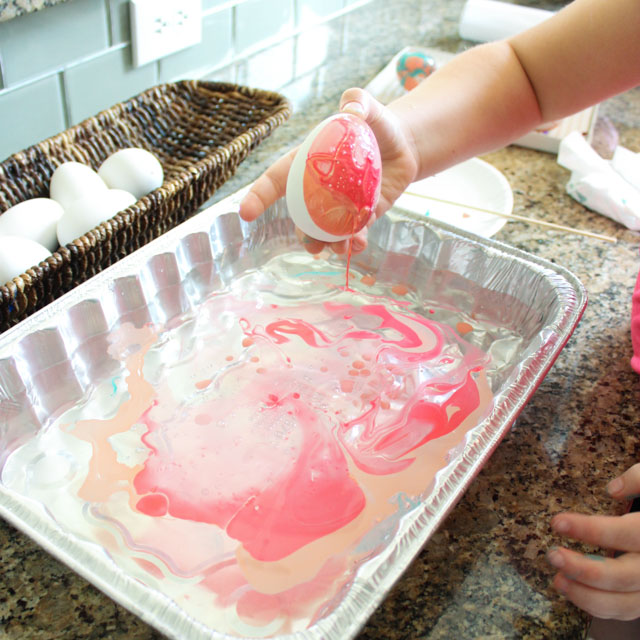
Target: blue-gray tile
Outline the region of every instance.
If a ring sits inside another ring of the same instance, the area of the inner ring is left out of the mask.
[[[111,45],[114,45],[131,41],[131,32],[129,8],[130,6],[130,0],[108,0],[110,24]]]
[[[206,74],[201,78],[204,80],[212,80],[215,82],[230,82],[235,84],[236,80],[236,64],[231,64],[227,67],[222,67],[221,69],[217,69]]]
[[[293,38],[289,38],[276,45],[247,58],[238,64],[237,83],[266,90],[278,90],[293,79]]]
[[[236,83],[236,70],[234,64],[228,66],[208,73],[203,76],[202,80],[207,80],[221,82]]]
[[[332,39],[335,39],[334,30],[328,25],[322,24],[306,30],[297,36],[296,41],[296,46],[295,75],[299,76],[304,74],[325,62],[331,51],[339,50],[340,45],[340,41],[332,43]]]
[[[159,63],[160,81],[166,82],[189,77],[198,77],[211,70],[229,63],[232,58],[232,9],[229,8],[204,17],[202,39],[201,43],[188,48],[161,59]]]
[[[297,18],[298,26],[305,27],[314,24],[343,9],[344,4],[342,0],[296,0],[297,4]]]
[[[157,64],[151,63],[134,69],[131,63],[131,50],[129,46],[115,48],[102,55],[69,68],[64,73],[68,109],[71,123],[76,124],[82,120],[131,97],[158,83]]]
[[[309,107],[318,96],[316,88],[317,84],[317,77],[319,70],[296,79],[281,89],[280,92],[287,97],[291,104],[294,113],[298,113],[303,109]]]
[[[106,7],[102,0],[70,0],[57,6],[16,18],[0,24],[0,53],[3,59],[6,86],[12,86],[35,77],[55,71],[77,59],[93,54],[108,46]]]
[[[0,138],[0,160],[4,159],[10,155],[67,129],[65,120],[59,75],[55,74],[48,77],[15,89],[7,89],[0,92],[0,122],[2,122],[2,134]]]
[[[229,7],[233,4],[237,4],[240,0],[202,0],[202,9],[203,13],[208,11],[219,7],[224,5],[228,5]]]
[[[236,51],[240,54],[259,48],[263,44],[284,38],[292,32],[294,14],[292,0],[249,0],[235,7],[235,25]]]

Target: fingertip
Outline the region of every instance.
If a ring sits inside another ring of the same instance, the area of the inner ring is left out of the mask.
[[[557,569],[561,569],[565,564],[564,557],[559,547],[553,547],[548,550],[546,554],[546,558],[547,562]]]
[[[359,236],[355,236],[353,240],[352,249],[352,253],[359,253],[365,250],[368,246],[368,242],[366,238]]]
[[[561,514],[560,514],[553,517],[551,524],[552,529],[557,533],[562,535],[566,535],[570,530],[570,524],[568,519]]]
[[[309,237],[305,235],[303,239],[303,243],[306,251],[311,254],[314,255],[321,253],[324,248],[325,243],[314,239]]]
[[[341,106],[340,110],[344,113],[349,113],[357,116],[364,119],[365,117],[365,108],[359,101],[351,100]]]
[[[566,595],[570,585],[570,581],[565,575],[561,573],[557,573],[554,577],[552,584],[555,589],[561,594]]]
[[[368,111],[368,106],[369,102],[367,93],[362,89],[358,88],[350,88],[343,92],[340,101],[340,111],[343,112],[351,113],[364,119],[366,119]]]
[[[262,202],[258,196],[253,191],[249,191],[240,203],[238,211],[239,215],[244,221],[249,222],[253,221],[261,215],[264,211],[264,207]]]
[[[320,253],[324,249],[325,243],[321,241],[315,239],[307,235],[301,230],[297,226],[295,229],[295,233],[297,237],[307,252],[313,255]]]
[[[624,482],[623,478],[619,477],[610,481],[607,485],[606,490],[609,495],[613,497],[617,497],[621,496],[624,490]]]
[[[347,240],[343,240],[331,243],[331,247],[332,251],[338,255],[343,255],[347,253],[348,249],[349,241]]]

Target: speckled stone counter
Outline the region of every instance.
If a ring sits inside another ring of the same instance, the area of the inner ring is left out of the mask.
[[[583,639],[589,618],[549,587],[552,573],[543,556],[548,548],[560,541],[550,532],[550,518],[566,508],[588,513],[619,514],[622,507],[606,498],[604,486],[614,476],[640,458],[640,383],[630,369],[629,311],[631,294],[640,263],[638,252],[640,235],[583,208],[564,193],[568,172],[557,165],[554,155],[510,146],[484,157],[506,175],[514,191],[516,213],[617,237],[617,245],[519,222],[509,222],[495,238],[571,269],[585,283],[590,301],[581,323],[528,405],[459,503],[363,628],[358,640],[456,639]],[[297,110],[290,120],[256,150],[213,200],[218,200],[251,181],[282,152],[301,140],[310,127],[335,109],[343,88],[365,84],[399,48],[408,44],[425,44],[456,52],[469,45],[460,42],[455,34],[462,1],[422,2],[377,0],[331,25],[332,58],[302,81],[286,90]],[[147,640],[163,637],[105,596],[7,524],[0,522],[0,637],[15,640],[95,638]],[[619,131],[621,144],[640,152],[640,88],[602,104],[600,114],[610,118]],[[559,5],[535,3],[548,9]]]
[[[67,0],[0,0],[0,22],[6,21],[15,18],[19,16],[37,11],[65,2]]]

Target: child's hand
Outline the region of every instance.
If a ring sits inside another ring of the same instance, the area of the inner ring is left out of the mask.
[[[409,131],[400,119],[396,117],[390,109],[384,106],[362,89],[353,88],[344,92],[340,102],[340,110],[356,115],[365,119],[374,132],[380,149],[382,162],[382,173],[381,196],[369,224],[385,213],[412,181],[416,178],[418,165],[417,154]],[[286,183],[289,170],[297,149],[294,149],[269,167],[256,181],[241,203],[239,213],[244,220],[253,221],[286,193]],[[300,235],[307,250],[312,253],[317,253],[325,247],[324,243]],[[353,252],[358,253],[366,248],[366,228],[354,237]],[[348,246],[348,240],[329,245],[337,253],[345,253]]]
[[[559,571],[553,582],[554,587],[575,604],[595,617],[628,620],[640,618],[640,511],[617,517],[592,516],[569,513],[560,514],[553,518],[552,527],[556,533],[607,549],[624,552],[616,558],[581,554],[564,548],[556,548],[549,551],[548,560]],[[636,464],[621,476],[613,480],[607,487],[608,494],[617,499],[627,500],[640,495],[640,464]]]

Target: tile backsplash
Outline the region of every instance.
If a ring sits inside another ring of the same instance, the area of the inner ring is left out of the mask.
[[[62,3],[0,23],[0,160],[157,84],[187,78],[208,78],[239,83],[271,90],[281,90],[322,64],[332,43],[326,37],[328,21],[365,4],[368,0],[202,0],[203,34],[201,43],[135,69],[132,63],[129,0],[68,0]]]

